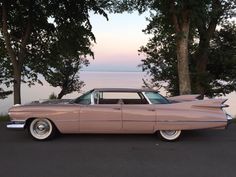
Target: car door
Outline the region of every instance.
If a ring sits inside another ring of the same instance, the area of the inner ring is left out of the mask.
[[[143,94],[142,92],[137,92],[128,91],[120,93],[120,98],[122,105],[121,107],[122,111],[122,131],[125,133],[148,133],[153,132],[154,128],[156,115],[154,107],[154,105],[150,104]]]
[[[95,104],[93,105],[82,105],[80,108],[80,120],[79,124],[80,132],[85,133],[105,133],[109,132],[112,133],[116,133],[120,132],[122,127],[121,112],[121,104]]]
[[[156,115],[154,105],[150,104],[123,104],[122,107],[122,129],[124,132],[137,133],[152,133],[154,130],[155,123],[156,119]]]
[[[112,132],[117,133],[115,132],[120,132],[122,127],[121,112],[121,104],[120,104],[115,100],[114,99],[110,100],[110,99],[105,101],[107,102],[101,102],[104,101],[102,97],[100,98],[103,94],[95,90],[91,90],[75,100],[75,103],[80,104],[79,119],[79,131],[83,133],[101,133]]]

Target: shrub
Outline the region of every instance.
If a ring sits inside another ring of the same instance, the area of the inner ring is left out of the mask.
[[[54,92],[50,94],[49,97],[50,100],[55,99],[57,99],[57,96]]]
[[[0,115],[0,121],[9,121],[9,116],[7,115]]]

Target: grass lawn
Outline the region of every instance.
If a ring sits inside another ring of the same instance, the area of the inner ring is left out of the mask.
[[[233,123],[236,123],[236,116],[233,120]]]
[[[0,122],[3,121],[9,121],[9,116],[7,115],[0,115]]]

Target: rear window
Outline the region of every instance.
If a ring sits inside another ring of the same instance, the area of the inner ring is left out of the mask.
[[[145,92],[145,94],[152,104],[168,104],[169,102],[167,99],[158,93],[156,92]]]

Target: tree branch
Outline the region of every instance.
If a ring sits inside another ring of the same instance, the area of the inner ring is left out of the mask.
[[[170,3],[170,13],[171,19],[175,29],[176,33],[180,32],[180,25],[179,25],[177,17],[175,11],[175,5],[173,0],[172,0],[168,3]]]
[[[20,51],[18,61],[19,59],[20,64],[24,63],[23,62],[26,51],[26,46],[28,42],[31,32],[32,28],[32,20],[31,22],[32,16],[32,2],[31,0],[29,6],[29,10],[28,21],[25,29],[25,33],[24,33],[21,38],[22,40],[20,47]]]
[[[218,20],[222,14],[223,13],[220,0],[213,0],[212,3],[212,17],[207,29],[207,32],[206,30],[208,40],[210,40],[210,39],[215,31],[218,21]]]
[[[26,46],[28,42],[31,32],[32,27],[31,20],[30,18],[27,24],[26,29],[26,30],[23,36],[22,37],[22,41],[20,47],[20,51],[18,60],[22,65],[23,61],[26,51]]]

